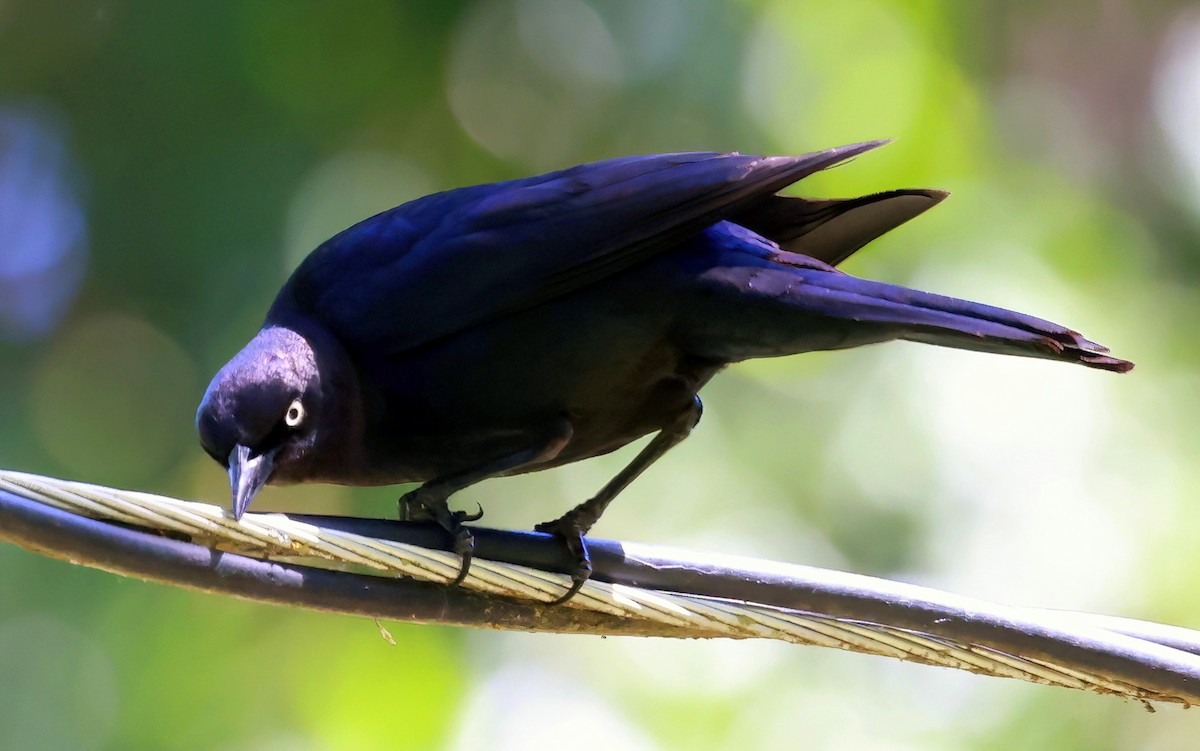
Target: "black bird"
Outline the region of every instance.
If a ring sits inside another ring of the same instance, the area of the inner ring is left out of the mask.
[[[710,153],[663,154],[601,161],[526,179],[462,188],[424,197],[365,220],[327,241],[305,259],[278,294],[258,335],[213,378],[196,415],[201,445],[230,473],[233,514],[240,517],[264,483],[329,482],[356,486],[425,482],[401,499],[401,518],[436,522],[453,535],[466,575],[473,543],[464,522],[478,517],[448,510],[448,496],[485,478],[541,470],[613,451],[646,434],[657,434],[638,456],[591,499],[536,529],[561,536],[578,562],[570,597],[591,573],[583,537],[618,493],[694,427],[702,413],[697,391],[730,362],[904,339],[970,350],[1055,359],[1123,373],[1134,366],[1065,327],[1020,313],[845,275],[833,267],[871,240],[939,203],[948,194],[933,190],[896,190],[848,200],[813,200],[775,195],[793,182],[883,144],[872,141],[790,158]]]

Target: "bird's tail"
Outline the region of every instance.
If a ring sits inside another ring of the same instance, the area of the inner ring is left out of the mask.
[[[858,293],[875,299],[866,301],[871,311],[859,311],[866,320],[875,310],[883,316],[895,315],[893,322],[912,327],[900,339],[971,350],[1068,361],[1103,370],[1126,372],[1133,368],[1134,363],[1108,355],[1108,348],[1087,339],[1071,329],[1040,318],[980,303],[914,290],[899,286],[867,281],[842,275],[842,282],[854,280],[845,287],[851,290],[844,293],[848,302]]]
[[[1108,349],[1063,326],[1035,317],[992,306],[854,277],[826,268],[760,268],[726,269],[716,285],[736,294],[741,308],[754,319],[737,323],[738,328],[752,332],[752,342],[743,337],[736,344],[730,331],[712,331],[704,338],[712,344],[720,340],[734,349],[720,354],[729,360],[852,347],[886,340],[901,339],[969,350],[1059,360],[1116,372],[1127,372],[1134,364],[1108,355]]]

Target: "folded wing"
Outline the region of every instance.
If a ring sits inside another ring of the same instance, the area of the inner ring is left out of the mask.
[[[706,153],[667,154],[602,161],[528,179],[461,189],[426,197],[367,219],[321,245],[296,271],[269,314],[268,321],[278,321],[297,311],[322,320],[348,347],[394,354],[417,348],[495,318],[530,307],[597,282],[671,248],[714,222],[739,215],[795,181],[885,143],[877,140],[795,157],[770,157]]]

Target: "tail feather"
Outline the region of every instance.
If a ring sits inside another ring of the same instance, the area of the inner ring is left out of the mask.
[[[823,265],[804,265],[801,256],[777,252],[770,266],[720,266],[705,274],[709,294],[696,309],[694,323],[688,327],[696,354],[729,361],[852,347],[898,339],[976,351],[1059,360],[1110,371],[1125,372],[1133,368],[1133,363],[1107,355],[1107,349],[1070,329],[1036,317],[988,305],[846,275]]]
[[[1133,363],[1106,355],[1108,349],[1063,326],[1032,316],[988,305],[845,275],[808,269],[791,271],[796,283],[789,285],[788,302],[811,313],[849,320],[885,324],[895,327],[894,338],[964,349],[1075,362],[1089,367],[1118,372],[1132,370]]]

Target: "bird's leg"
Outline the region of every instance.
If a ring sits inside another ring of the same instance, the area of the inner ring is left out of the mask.
[[[575,595],[592,574],[592,565],[584,536],[602,515],[611,501],[644,471],[673,447],[685,439],[700,420],[704,406],[697,395],[691,404],[671,423],[664,427],[638,455],[593,497],[572,509],[558,519],[536,525],[535,531],[554,534],[562,539],[577,565],[572,574],[572,586],[551,604],[562,604]]]
[[[401,521],[428,522],[435,523],[448,532],[453,540],[453,551],[462,557],[461,567],[452,584],[457,585],[464,580],[469,570],[474,550],[474,537],[464,523],[479,520],[483,514],[482,508],[475,514],[449,510],[448,500],[451,495],[470,485],[527,464],[536,464],[553,458],[567,445],[573,433],[572,425],[563,417],[555,425],[550,436],[544,436],[539,444],[472,468],[430,481],[399,498],[399,513]]]

